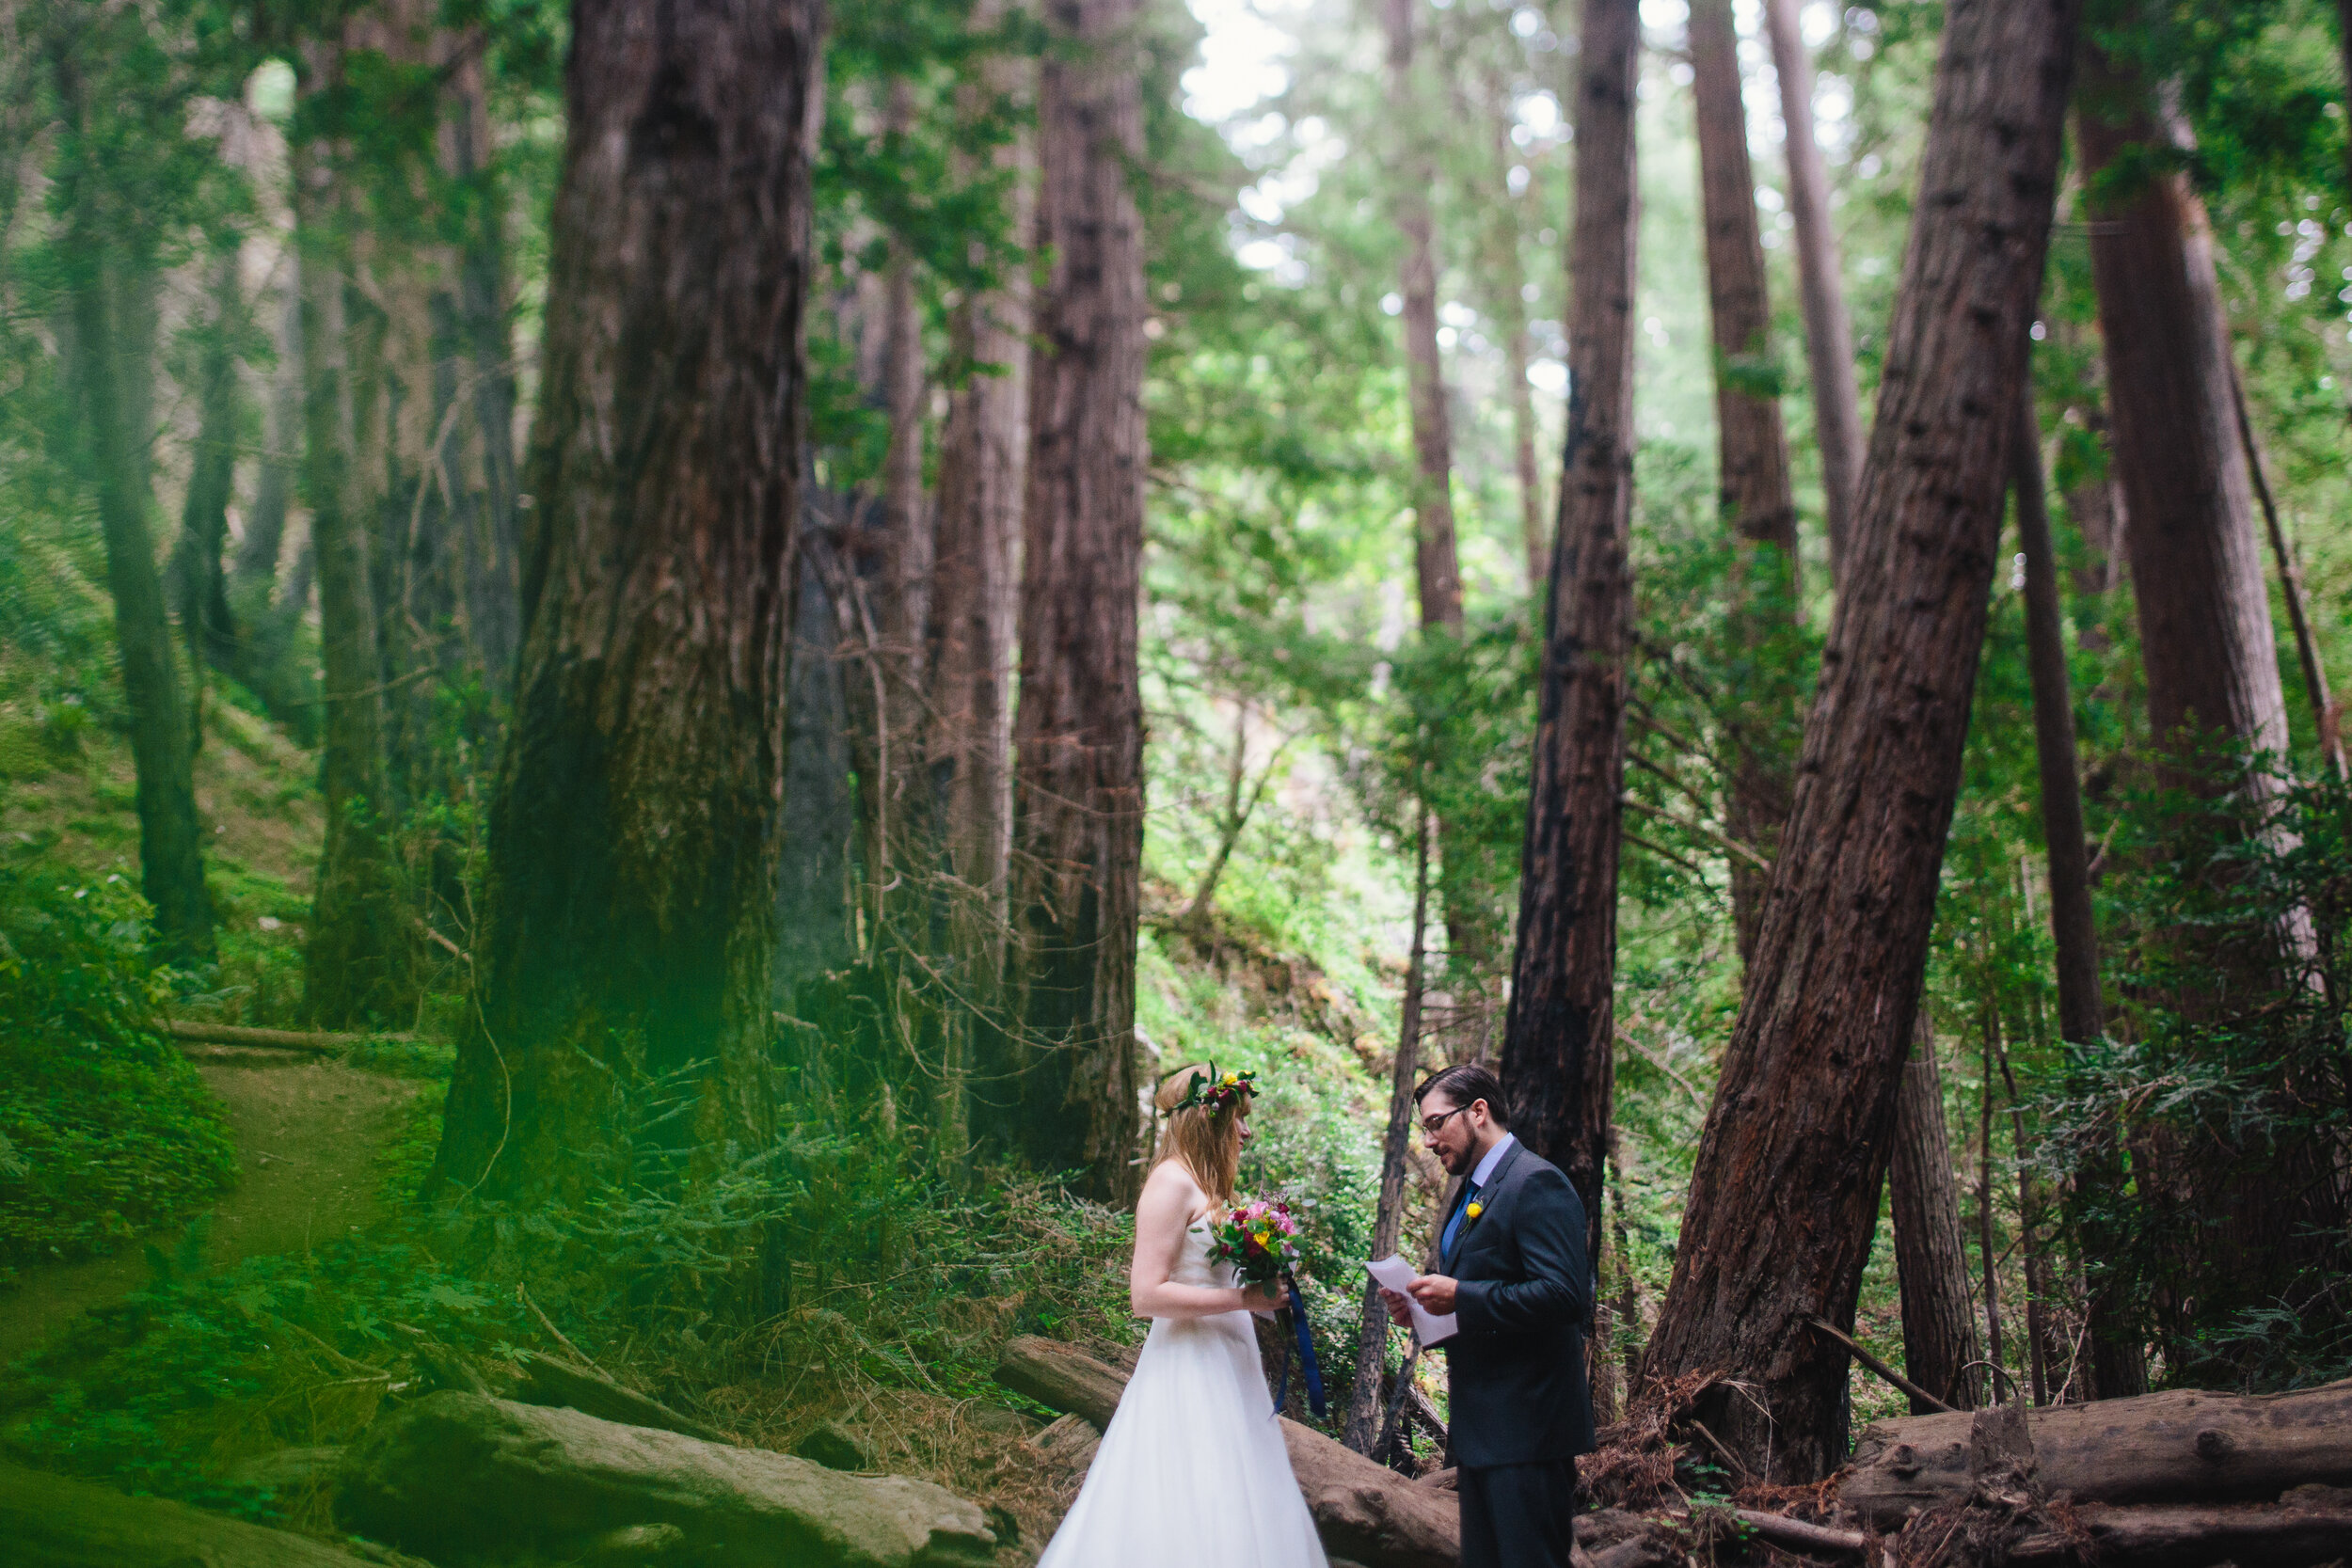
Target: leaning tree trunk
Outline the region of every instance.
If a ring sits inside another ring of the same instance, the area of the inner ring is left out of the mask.
[[[1979,1355],[1940,1076],[1933,1039],[1923,1010],[1899,1090],[1890,1177],[1892,1212],[1907,1377],[1955,1409],[1970,1409],[1977,1403],[1967,1370]],[[1913,1414],[1926,1414],[1932,1408],[1913,1398]]]
[[[215,954],[213,915],[202,875],[201,836],[193,787],[194,732],[188,700],[182,685],[150,528],[146,420],[133,418],[137,400],[127,386],[151,374],[153,312],[133,298],[147,285],[111,228],[141,222],[121,192],[106,189],[103,169],[85,152],[63,178],[65,255],[72,270],[69,301],[73,336],[70,365],[93,475],[131,730],[143,894],[153,908],[158,950],[173,963],[208,963]],[[56,49],[54,75],[67,124],[95,141],[91,122],[106,111],[89,103],[87,80],[70,41]]]
[[[1010,958],[1009,1045],[1019,1090],[1007,1139],[1045,1168],[1078,1170],[1090,1196],[1125,1202],[1137,1188],[1139,1061],[1134,1029],[1142,814],[1142,719],[1137,650],[1146,442],[1141,394],[1146,357],[1142,231],[1128,172],[1141,149],[1141,96],[1133,37],[1138,0],[1049,0],[1044,20],[1063,48],[1046,55],[1041,75],[1039,239],[1053,260],[1037,309],[1024,548],[1013,861],[1009,911],[1020,947]]]
[[[2232,388],[2236,421],[2250,477],[2261,508],[2282,597],[2292,629],[2306,696],[2312,712],[2317,742],[2324,764],[2339,780],[2351,776],[2343,742],[2340,713],[2331,697],[2328,681],[2308,610],[2308,595],[2295,545],[2286,532],[2267,474],[2261,443],[2255,432],[2245,394],[2243,377],[2232,363]]]
[[[315,135],[295,150],[295,223],[302,261],[306,493],[310,504],[320,610],[323,682],[322,779],[326,832],[305,952],[304,1014],[322,1026],[345,1026],[404,1015],[414,1002],[411,947],[389,840],[391,806],[385,768],[383,678],[371,568],[366,489],[354,470],[359,441],[341,225],[347,199],[337,149]],[[339,45],[312,45],[303,86],[311,96],[339,91],[343,72]]]
[[[1854,363],[1852,331],[1845,299],[1839,247],[1831,220],[1829,184],[1815,135],[1812,108],[1813,63],[1802,39],[1802,0],[1766,0],[1765,15],[1778,78],[1786,137],[1789,209],[1794,221],[1818,445],[1822,464],[1826,526],[1833,584],[1843,587],[1851,547],[1852,510],[1864,456],[1864,441]]]
[[[2115,455],[2129,515],[2126,540],[2138,619],[2149,717],[2169,783],[2202,805],[2176,826],[2180,839],[2228,840],[2264,831],[2278,787],[2268,768],[2216,767],[2217,747],[2284,757],[2289,732],[2244,440],[2236,420],[2230,342],[2216,268],[2215,240],[2187,175],[2159,162],[2173,141],[2149,87],[2128,69],[2090,51],[2078,134],[2088,182],[2127,162],[2145,170],[2092,224],[2090,243],[2108,377]],[[2213,1228],[2210,1243],[2184,1254],[2204,1298],[2250,1304],[2274,1296],[2311,1227],[2332,1230],[2338,1217],[2304,1210],[2318,1182],[2297,1179],[2296,1146],[2264,1156],[2230,1138],[2190,1153],[2181,1174]],[[2174,1006],[2189,1025],[2217,1024],[2287,988],[2312,940],[2308,917],[2298,910],[2281,921],[2200,933],[2191,969],[2216,977],[2175,993]],[[2203,875],[2216,879],[2235,876],[2233,857],[2221,855]]]
[[[1809,1482],[1839,1463],[1848,1353],[1806,1324],[1816,1315],[1850,1332],[1889,1154],[1902,1063],[1911,1042],[1946,836],[1959,786],[1967,716],[1986,625],[2015,396],[2049,229],[2075,19],[2073,5],[1963,0],[1948,8],[1916,210],[1890,337],[1887,370],[1855,515],[1854,549],[1805,731],[1796,793],[1746,990],[1697,1157],[1671,1285],[1644,1368],[1656,1386],[1699,1373],[1718,1379],[1699,1400],[1699,1416],[1762,1480]]]
[[[2105,1036],[2104,1010],[2080,770],[2055,558],[2048,518],[2038,428],[2029,395],[2020,399],[2011,454],[2011,476],[2026,578],[2025,600],[2027,648],[2057,973],[2060,1033],[2072,1065]],[[2146,1391],[2146,1366],[2128,1319],[2126,1294],[2116,1273],[2123,1243],[2106,1211],[2124,1192],[2125,1174],[2113,1126],[2102,1119],[2078,1150],[2074,1182],[2076,1234],[2081,1254],[2092,1275],[2085,1308],[2092,1399],[2130,1397]]]
[[[1713,335],[1719,445],[1719,508],[1738,545],[1733,632],[1748,669],[1731,738],[1734,753],[1726,803],[1726,834],[1771,856],[1787,816],[1793,783],[1785,737],[1795,729],[1800,698],[1793,671],[1773,655],[1774,621],[1787,622],[1799,601],[1796,521],[1786,437],[1773,378],[1766,275],[1747,141],[1747,123],[1731,0],[1693,0],[1689,24]],[[1728,859],[1736,944],[1743,962],[1752,958],[1769,873],[1743,856]]]
[[[805,391],[802,346],[809,272],[810,176],[819,113],[821,11],[813,0],[746,9],[706,0],[579,0],[566,78],[568,138],[552,222],[542,400],[529,463],[535,515],[515,722],[492,810],[477,1020],[462,1039],[434,1184],[512,1195],[575,1192],[612,1168],[621,1102],[650,1078],[690,1073],[695,1113],[660,1138],[756,1150],[773,1134],[767,1065],[780,782]]]
[[[1585,1207],[1587,1259],[1599,1259],[1613,1083],[1613,978],[1628,657],[1633,606],[1627,538],[1632,499],[1635,255],[1638,214],[1634,110],[1642,28],[1636,0],[1588,0],[1579,67],[1569,332],[1570,399],[1558,523],[1551,565],[1531,788],[1522,857],[1521,904],[1502,1065],[1518,1136],[1569,1177]]]

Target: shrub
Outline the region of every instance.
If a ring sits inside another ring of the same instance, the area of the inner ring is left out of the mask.
[[[28,1261],[98,1255],[185,1213],[234,1180],[238,1166],[216,1103],[192,1067],[154,1028],[154,1011],[165,978],[146,962],[146,906],[119,874],[94,885],[56,885],[54,867],[0,867],[0,1270],[11,1271]]]

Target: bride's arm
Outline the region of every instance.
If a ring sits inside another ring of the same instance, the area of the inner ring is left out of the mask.
[[[1140,1318],[1197,1318],[1241,1310],[1265,1310],[1278,1305],[1270,1291],[1182,1284],[1169,1278],[1182,1251],[1187,1220],[1200,1200],[1198,1189],[1173,1163],[1164,1163],[1152,1172],[1138,1205],[1130,1281],[1131,1310]]]

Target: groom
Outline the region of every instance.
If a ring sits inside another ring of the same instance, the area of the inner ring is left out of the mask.
[[[1559,1169],[1518,1144],[1508,1130],[1502,1085],[1488,1067],[1468,1064],[1443,1069],[1422,1083],[1415,1097],[1425,1144],[1452,1175],[1467,1179],[1439,1235],[1439,1273],[1414,1278],[1409,1292],[1429,1313],[1459,1313],[1460,1334],[1444,1342],[1450,1364],[1451,1449],[1457,1466],[1461,1513],[1461,1568],[1568,1568],[1576,1488],[1575,1456],[1595,1448],[1583,1332],[1592,1307],[1584,1212],[1578,1195]],[[1411,1323],[1404,1296],[1383,1291],[1391,1318],[1406,1327]]]

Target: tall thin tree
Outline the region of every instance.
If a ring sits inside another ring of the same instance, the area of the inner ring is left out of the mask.
[[[2187,175],[2168,161],[2183,135],[2133,59],[2090,47],[2076,130],[2094,205],[2090,242],[2107,374],[2115,458],[2129,517],[2125,537],[2138,622],[2148,715],[2165,780],[2186,800],[2201,801],[2173,831],[2224,840],[2270,832],[2278,778],[2257,759],[2287,754],[2288,721],[2254,514],[2252,478],[2235,405],[2232,355],[2210,222]],[[2300,1158],[2309,1146],[2290,1143],[2266,1153],[2227,1137],[2184,1161],[2178,1178],[2213,1224],[2209,1242],[2183,1260],[2220,1292],[2267,1300],[2304,1237],[2339,1222],[2303,1205],[2333,1185],[2299,1180],[2273,1164]],[[2279,920],[2201,933],[2193,969],[2208,978],[2185,982],[2171,1000],[2190,1023],[2217,1022],[2245,996],[2287,989],[2312,941],[2308,916],[2298,908]],[[2233,879],[2234,858],[2221,855],[2198,875]],[[2233,751],[2257,760],[2236,768]]]
[[[174,962],[208,962],[215,955],[213,912],[204,882],[193,772],[195,736],[189,697],[182,683],[151,531],[151,498],[144,388],[152,374],[157,232],[146,194],[131,182],[136,161],[109,154],[131,134],[151,135],[160,127],[103,123],[109,110],[92,75],[111,47],[95,14],[79,23],[62,23],[47,42],[63,132],[56,197],[64,216],[61,251],[69,271],[66,304],[72,335],[68,372],[82,429],[103,543],[132,739],[142,891],[154,911],[157,945]]]
[[[1967,1371],[1979,1355],[1947,1124],[1934,1039],[1923,1007],[1899,1090],[1889,1183],[1906,1375],[1952,1408],[1971,1408],[1977,1403]],[[1933,1408],[1913,1399],[1913,1414],[1925,1414]]]
[[[396,885],[389,836],[392,804],[386,769],[384,681],[372,562],[369,488],[357,462],[360,431],[346,287],[354,208],[347,195],[343,149],[315,132],[295,148],[294,209],[301,266],[306,494],[310,505],[319,598],[323,695],[321,778],[327,824],[304,955],[304,1012],[316,1022],[338,1027],[398,1015],[413,1001],[412,940]],[[303,46],[298,88],[314,102],[333,98],[345,84],[343,40],[339,32]]]
[[[478,1008],[462,1039],[434,1180],[440,1190],[574,1194],[612,1168],[618,1112],[647,1076],[685,1077],[694,1110],[667,1134],[707,1149],[760,1148],[773,1132],[768,1059],[783,722],[805,404],[803,331],[809,289],[811,166],[820,109],[820,7],[808,0],[745,8],[709,0],[577,0],[566,85],[567,137],[553,218],[542,395],[528,470],[536,502],[515,724],[492,809]]]
[[[1847,1351],[1808,1325],[1816,1316],[1850,1332],[1889,1155],[1901,1067],[1911,1043],[1946,839],[1960,784],[1964,736],[1985,626],[2025,339],[2048,237],[2076,17],[2074,5],[1967,0],[1947,8],[1921,178],[1842,599],[1804,734],[1796,792],[1747,985],[1699,1148],[1670,1288],[1644,1368],[1654,1387],[1702,1370],[1722,1379],[1700,1401],[1699,1416],[1760,1479],[1810,1481],[1842,1461]]]
[[[1853,335],[1844,290],[1839,245],[1831,218],[1829,183],[1816,136],[1813,108],[1814,67],[1803,38],[1803,0],[1765,0],[1765,19],[1778,79],[1784,126],[1789,209],[1794,224],[1818,449],[1822,462],[1825,515],[1833,585],[1843,585],[1851,547],[1852,509],[1864,458],[1865,445],[1854,364]]]
[[[1139,1056],[1134,1031],[1143,789],[1138,624],[1147,445],[1141,394],[1146,355],[1142,231],[1128,171],[1142,150],[1140,86],[1132,35],[1138,0],[1048,0],[1043,19],[1057,46],[1043,59],[1038,117],[1041,166],[1039,237],[1052,262],[1037,306],[1024,548],[1010,918],[1021,945],[1011,958],[1011,1066],[1022,1095],[1017,1108],[993,1096],[996,1117],[1012,1112],[1011,1140],[1041,1165],[1082,1171],[1085,1189],[1102,1199],[1126,1199],[1138,1188]]]
[[[1642,33],[1637,0],[1588,0],[1575,103],[1576,172],[1570,272],[1568,421],[1548,602],[1533,774],[1523,846],[1520,911],[1502,1065],[1519,1136],[1569,1177],[1585,1207],[1587,1257],[1598,1260],[1613,1086],[1613,978],[1626,702],[1632,605],[1628,533],[1632,501],[1635,259],[1638,219],[1634,108]]]
[[[1731,0],[1693,0],[1688,20],[1715,364],[1720,515],[1738,542],[1735,631],[1749,665],[1733,730],[1725,826],[1728,836],[1771,856],[1786,816],[1793,783],[1786,737],[1794,730],[1799,700],[1795,672],[1774,655],[1773,620],[1787,621],[1799,602],[1796,515],[1770,338],[1771,313],[1747,137],[1747,119]],[[1768,873],[1746,857],[1728,858],[1736,943],[1743,961],[1752,958]]]
[[[2056,953],[2059,1032],[2073,1064],[2097,1046],[2105,1031],[2099,953],[2090,876],[2089,843],[2055,554],[2047,510],[2039,429],[2029,397],[2021,397],[2011,453],[2011,476],[2024,566],[2026,626],[2052,931]],[[2122,1242],[2108,1214],[2126,1186],[2122,1153],[2112,1125],[2102,1121],[2079,1148],[2074,1183],[2077,1238],[2090,1279],[2085,1308],[2092,1398],[2123,1397],[2146,1391],[2146,1367],[2128,1320],[2125,1292],[2117,1275]]]

